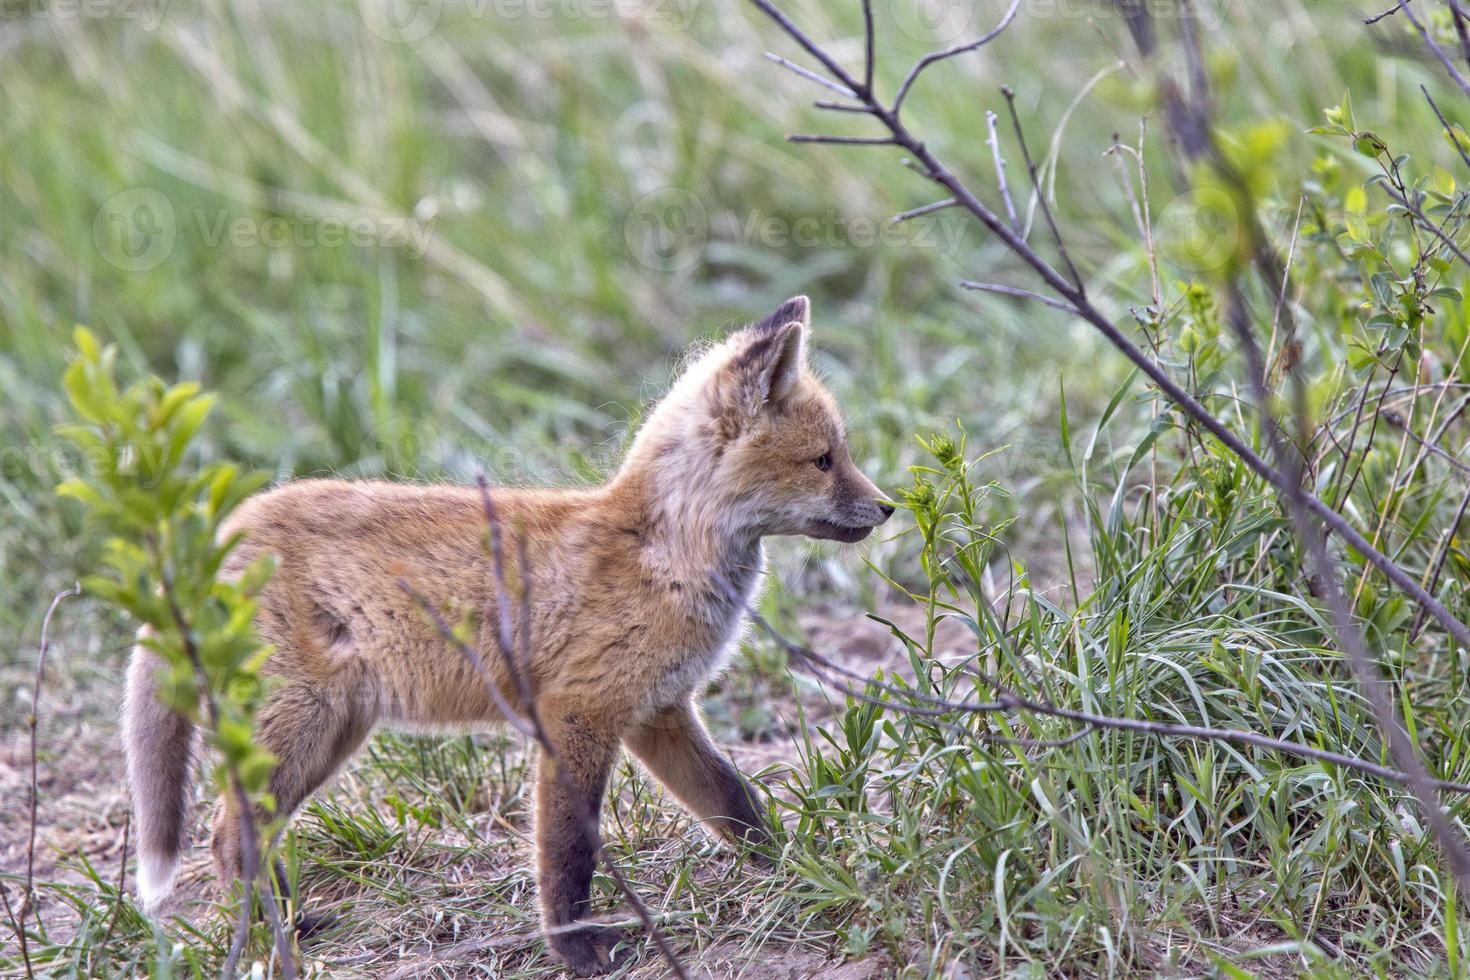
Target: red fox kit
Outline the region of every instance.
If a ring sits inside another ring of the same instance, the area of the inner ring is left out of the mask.
[[[625,747],[697,817],[727,839],[760,841],[767,832],[748,783],[711,742],[694,699],[726,657],[762,574],[762,537],[794,534],[853,543],[887,519],[894,509],[850,459],[836,402],[805,365],[810,303],[799,296],[708,351],[690,366],[648,417],[615,477],[595,490],[499,489],[493,494],[504,525],[525,534],[531,588],[527,638],[514,637],[540,717],[570,778],[560,778],[543,759],[537,775],[535,815],[539,896],[550,947],[580,976],[604,971],[615,936],[586,924],[594,856],[580,817],[599,804],[620,746]],[[289,814],[326,780],[378,724],[462,731],[502,719],[481,673],[442,638],[400,583],[441,609],[494,609],[496,585],[482,546],[485,524],[480,492],[473,488],[307,479],[264,492],[243,504],[223,533],[245,532],[225,571],[234,574],[259,555],[274,555],[277,571],[260,600],[257,630],[275,649],[264,670],[276,683],[258,718],[259,739],[278,759],[269,781],[279,813]],[[139,645],[129,668],[125,737],[140,846],[139,887],[145,904],[153,908],[168,895],[184,840],[195,731],[155,698],[156,654]],[[518,704],[514,679],[500,654],[494,614],[480,617],[474,642],[507,703]],[[211,850],[223,882],[239,874],[237,817],[222,803],[216,811]],[[509,553],[511,590],[519,571]]]

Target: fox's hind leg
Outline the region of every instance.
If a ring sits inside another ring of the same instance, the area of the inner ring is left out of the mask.
[[[361,743],[373,726],[374,714],[354,696],[358,692],[341,684],[324,688],[302,682],[290,682],[273,691],[257,717],[257,737],[261,746],[277,758],[267,784],[277,806],[274,815],[256,808],[255,819],[258,829],[275,815],[288,816],[329,777]],[[236,804],[228,793],[216,807],[211,848],[222,887],[239,877],[241,871],[240,826]]]
[[[665,708],[624,737],[624,744],[660,782],[664,784],[694,815],[723,838],[763,844],[769,836],[758,799],[748,782],[712,741],[695,707],[689,702]]]

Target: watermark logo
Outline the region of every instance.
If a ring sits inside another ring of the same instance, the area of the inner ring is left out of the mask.
[[[757,209],[741,212],[722,210],[711,213],[698,196],[684,188],[666,187],[647,194],[637,201],[624,220],[624,236],[631,255],[644,267],[664,273],[686,270],[700,260],[713,242],[767,251],[903,248],[923,250],[952,257],[960,254],[973,227],[962,215],[935,215],[919,220],[899,223],[871,216],[843,214],[835,208],[794,215],[767,212]]]
[[[655,271],[669,273],[689,268],[701,257],[709,239],[709,218],[703,202],[696,194],[683,188],[667,187],[646,194],[636,202],[625,218],[624,227],[625,242],[634,258],[645,267]]]
[[[692,21],[701,0],[460,0],[453,9],[456,14],[478,20],[612,20],[635,21],[645,19],[661,20],[680,30],[686,30]],[[444,12],[444,0],[359,0],[359,7],[365,23],[372,33],[389,42],[409,44],[423,40],[436,30]]]
[[[166,13],[169,0],[0,0],[0,20],[24,17],[48,17],[57,21],[96,20],[127,20],[135,22],[145,31],[152,32],[158,28]]]
[[[359,7],[365,24],[372,33],[387,41],[397,43],[412,43],[427,37],[437,26],[443,11],[443,0],[359,0]]]
[[[887,6],[894,25],[899,32],[914,40],[929,44],[948,45],[959,42],[983,30],[980,9],[983,5],[987,14],[994,8],[996,20],[1002,15],[1010,3],[997,4],[993,2],[981,3],[976,0],[897,0]]]
[[[93,238],[97,250],[107,262],[125,273],[147,272],[160,266],[171,256],[181,232],[205,248],[268,249],[273,250],[352,247],[361,248],[381,247],[406,249],[416,258],[422,258],[431,246],[434,233],[434,219],[420,220],[411,217],[374,213],[319,215],[302,211],[266,215],[240,214],[224,208],[177,210],[168,197],[159,190],[144,187],[125,190],[106,200],[94,219]]]
[[[173,250],[177,234],[177,220],[172,202],[160,191],[150,188],[133,188],[118,193],[105,202],[94,219],[93,236],[95,246],[106,261],[123,272],[144,272],[155,268],[167,260]]]
[[[1156,226],[1166,259],[1185,271],[1197,273],[1211,272],[1222,268],[1233,259],[1240,241],[1239,215],[1230,194],[1219,187],[1201,187],[1177,196],[1161,210]]]

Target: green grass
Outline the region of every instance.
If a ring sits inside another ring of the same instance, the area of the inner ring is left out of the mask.
[[[1166,413],[1083,326],[1041,307],[961,292],[958,277],[1033,284],[997,243],[950,210],[871,243],[886,216],[934,200],[933,190],[885,148],[793,147],[786,132],[869,131],[808,108],[822,92],[763,59],[798,53],[744,4],[646,8],[621,20],[569,4],[556,17],[490,16],[484,4],[446,2],[432,33],[391,41],[357,4],[168,3],[157,23],[140,16],[70,15],[45,3],[0,12],[0,678],[8,798],[22,799],[25,715],[40,621],[49,596],[96,566],[98,543],[52,488],[80,464],[53,427],[67,418],[59,381],[72,324],[82,321],[119,346],[126,372],[196,380],[220,394],[204,458],[237,461],[282,477],[327,474],[553,483],[599,479],[692,343],[759,315],[796,292],[814,296],[818,363],[845,405],[860,465],[884,487],[915,489],[906,533],[855,551],[783,543],[763,611],[785,628],[841,645],[843,635],[888,637],[882,652],[853,655],[920,690],[985,698],[970,670],[1061,704],[1115,714],[1256,729],[1377,759],[1384,750],[1338,653],[1278,512],[1263,487]],[[754,635],[708,709],[747,769],[771,764],[765,779],[790,834],[781,868],[768,877],[739,866],[628,767],[605,825],[613,849],[682,952],[721,975],[756,972],[777,957],[848,958],[906,976],[944,975],[957,962],[979,973],[1466,974],[1468,919],[1409,802],[1397,787],[1259,751],[1100,732],[1059,747],[1024,748],[996,737],[1061,738],[1074,729],[1040,719],[956,717],[958,728],[845,703]],[[402,955],[433,975],[538,976],[550,973],[535,931],[522,750],[500,738],[379,738],[297,822],[288,853],[305,895],[345,924],[308,951],[331,975],[381,974]],[[1367,32],[1348,5],[1221,3],[1206,30],[1224,129],[1245,142],[1263,123],[1281,121],[1285,140],[1255,161],[1272,232],[1290,240],[1300,198],[1305,208],[1293,274],[1316,407],[1348,432],[1355,386],[1389,374],[1345,367],[1373,297],[1340,248],[1349,191],[1373,171],[1347,148],[1306,132],[1347,89],[1360,124],[1415,156],[1411,170],[1454,167],[1418,89],[1422,82],[1457,119],[1465,114],[1393,21]],[[992,183],[982,116],[1011,84],[1091,290],[1120,322],[1150,301],[1149,273],[1112,158],[1114,132],[1135,141],[1152,87],[1108,5],[1028,5],[1011,31],[978,55],[941,65],[912,93],[910,126],[987,193]],[[41,921],[31,947],[59,975],[165,974],[217,969],[229,924],[212,912],[195,868],[190,906],[156,931],[116,889],[125,812],[112,738],[129,627],[85,600],[63,607],[42,712]],[[1470,753],[1470,662],[1431,626],[1411,642],[1411,611],[1372,578],[1347,580],[1376,652],[1391,672],[1431,766],[1465,779]],[[1317,489],[1336,501],[1340,474],[1363,463],[1343,508],[1417,575],[1428,568],[1464,489],[1381,424],[1372,453],[1344,459],[1317,445]],[[1150,200],[1172,302],[1154,335],[1174,372],[1250,434],[1232,379],[1239,376],[1208,296],[1211,271],[1179,261],[1195,212],[1174,191],[1157,113],[1148,118]],[[1444,300],[1413,339],[1423,381],[1464,380],[1462,303]],[[957,25],[917,27],[913,4],[877,4],[882,87]],[[858,4],[805,0],[791,9],[851,65],[862,57]],[[947,469],[914,436],[967,432],[969,465]],[[1463,616],[1468,560],[1457,538],[1440,595]],[[20,867],[8,808],[0,850],[8,880]],[[1007,146],[1013,190],[1025,188],[1019,154]],[[1004,5],[981,2],[974,26],[995,21]],[[910,466],[933,467],[931,503]],[[642,947],[639,975],[659,975],[653,951]],[[1183,281],[1199,278],[1207,295],[1184,302]],[[0,972],[18,969],[11,940],[0,950]],[[618,909],[611,882],[598,879],[599,900]]]

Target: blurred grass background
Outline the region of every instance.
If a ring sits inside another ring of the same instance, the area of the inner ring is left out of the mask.
[[[753,318],[796,291],[814,295],[820,363],[844,400],[864,468],[890,486],[917,451],[912,433],[959,419],[987,445],[1013,447],[986,463],[1027,501],[1024,526],[1050,535],[1069,480],[1059,474],[1055,410],[1062,380],[1079,414],[1095,411],[1122,374],[1083,328],[1039,307],[961,293],[959,276],[1014,281],[1012,260],[975,225],[948,211],[890,229],[885,219],[934,196],[893,150],[788,145],[788,131],[866,131],[808,106],[825,92],[762,59],[767,48],[796,55],[748,6],[704,0],[422,0],[418,3],[125,0],[94,5],[36,2],[7,5],[0,29],[0,384],[5,454],[0,489],[13,515],[0,529],[0,580],[11,598],[0,613],[0,657],[37,634],[36,604],[90,561],[49,489],[73,464],[50,433],[62,412],[56,383],[73,321],[119,342],[135,370],[197,380],[223,394],[213,451],[277,473],[467,478],[481,466],[497,481],[594,480],[614,462],[645,401],[660,391],[684,346]],[[1119,18],[1105,2],[1029,0],[1003,42],[933,69],[908,104],[912,123],[953,166],[991,184],[983,112],[1003,109],[998,86],[1012,85],[1073,244],[1122,295],[1145,296],[1134,233],[1108,149],[1114,133],[1133,143],[1148,101]],[[1427,114],[1413,88],[1428,67],[1386,59],[1342,5],[1292,1],[1269,10],[1244,0],[1202,7],[1210,48],[1236,83],[1222,90],[1226,120],[1281,118],[1299,133],[1350,83],[1375,119]],[[880,85],[890,92],[914,57],[995,23],[1002,2],[880,1]],[[858,5],[799,3],[792,13],[850,63],[862,55]],[[1009,176],[1020,197],[1025,173],[1015,158]]]

